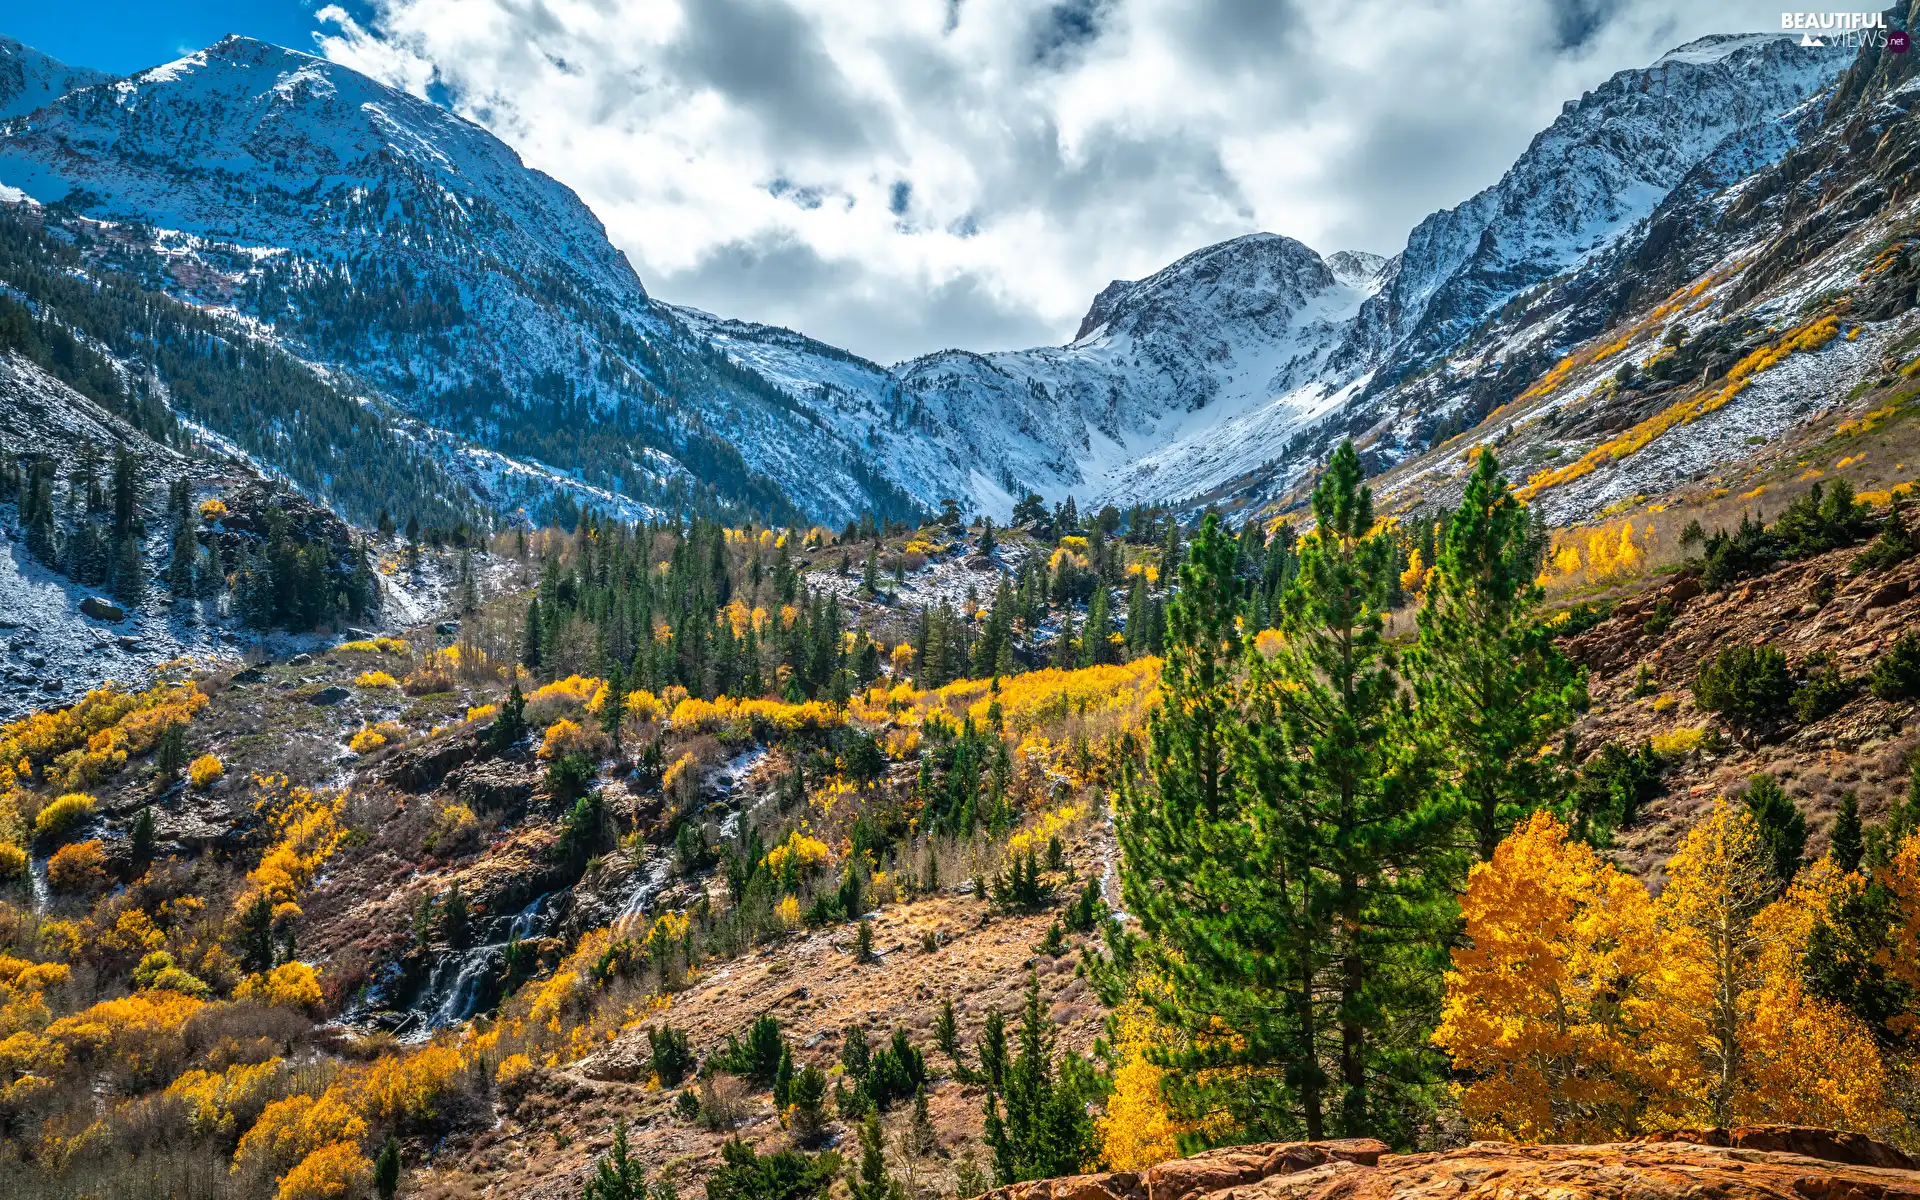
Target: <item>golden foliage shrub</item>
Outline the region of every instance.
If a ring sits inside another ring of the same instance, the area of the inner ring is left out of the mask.
[[[90,893],[104,888],[107,882],[106,860],[102,845],[97,839],[63,846],[52,855],[48,862],[47,875],[49,887],[54,891],[75,894]]]
[[[367,1194],[372,1181],[373,1166],[354,1141],[340,1141],[323,1146],[309,1154],[281,1179],[274,1200],[350,1200]]]
[[[274,1057],[257,1064],[234,1064],[221,1071],[195,1069],[185,1072],[168,1085],[164,1094],[183,1100],[188,1106],[190,1125],[196,1134],[230,1134],[238,1129],[251,1127],[279,1087],[283,1059]]]
[[[364,689],[397,688],[400,682],[391,674],[382,670],[371,670],[360,673],[355,680],[355,686]]]
[[[0,883],[12,882],[25,877],[29,864],[28,855],[24,849],[9,842],[0,842]]]
[[[264,1005],[317,1013],[323,1003],[323,995],[317,969],[303,962],[293,961],[274,967],[271,971],[247,976],[234,988],[233,997],[238,1000],[251,1000]]]
[[[189,765],[188,776],[191,786],[197,789],[207,788],[224,776],[225,768],[220,759],[211,753],[207,753],[196,758]]]
[[[202,501],[197,510],[202,520],[209,523],[215,522],[226,515],[228,510],[221,499],[215,497]]]
[[[264,816],[274,838],[258,864],[247,876],[248,887],[235,907],[242,910],[263,894],[272,904],[293,903],[322,866],[340,846],[347,832],[339,821],[347,800],[344,792],[322,792],[290,786],[285,776],[262,776],[255,779],[256,793],[255,810]]]
[[[60,796],[42,808],[35,818],[34,829],[36,836],[49,840],[60,840],[92,819],[98,804],[92,796],[82,793],[69,793]]]
[[[380,1057],[349,1085],[357,1108],[376,1121],[420,1128],[438,1120],[456,1090],[466,1066],[455,1046],[431,1043],[410,1054]]]
[[[270,1103],[239,1142],[234,1159],[234,1173],[263,1177],[280,1175],[322,1147],[343,1142],[358,1144],[367,1134],[369,1126],[366,1119],[331,1088],[320,1097],[300,1093]]]

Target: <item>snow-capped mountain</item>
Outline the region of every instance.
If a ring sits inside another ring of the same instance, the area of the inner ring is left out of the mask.
[[[1655,207],[1695,166],[1730,140],[1760,128],[1783,129],[1777,120],[1829,83],[1852,58],[1844,49],[1801,46],[1788,35],[1748,34],[1709,36],[1680,47],[1645,69],[1622,71],[1576,101],[1568,101],[1554,123],[1538,135],[1500,181],[1455,208],[1438,211],[1416,225],[1392,270],[1392,278],[1361,325],[1370,340],[1384,332],[1386,345],[1368,345],[1367,351],[1390,350],[1397,367],[1414,367],[1447,350],[1507,300],[1607,246]],[[1753,144],[1749,171],[1782,154],[1791,142],[1779,137]]]
[[[823,431],[783,393],[732,367],[651,300],[624,255],[610,244],[599,221],[568,187],[523,165],[514,151],[478,125],[324,59],[233,36],[205,50],[119,81],[90,82],[0,126],[0,184],[89,217],[149,229],[170,291],[256,319],[311,360],[343,371],[424,419],[486,447],[546,463],[595,485],[680,507],[700,499],[772,517],[839,519],[875,509],[899,513],[912,503],[887,489],[873,491],[857,452]],[[41,55],[33,79],[58,75]]]
[[[869,363],[851,371],[785,331],[708,328],[724,351],[776,383],[827,421],[866,422],[888,451],[889,477],[928,499],[927,481],[1000,514],[1025,490],[1095,502],[1196,504],[1256,491],[1270,496],[1318,459],[1330,437],[1361,433],[1403,408],[1403,391],[1514,298],[1609,251],[1692,173],[1718,187],[1776,160],[1794,144],[1792,113],[1831,81],[1852,57],[1845,49],[1803,47],[1784,34],[1708,37],[1681,47],[1647,68],[1624,71],[1566,107],[1497,183],[1460,205],[1423,219],[1394,258],[1345,252],[1325,257],[1285,236],[1253,234],[1199,250],[1145,280],[1113,282],[1096,296],[1071,344],[990,355],[948,350],[882,370]],[[1411,452],[1438,415],[1424,412],[1409,426],[1406,446],[1381,447],[1382,463]]]
[[[1096,503],[1260,504],[1283,494],[1338,435],[1364,435],[1378,467],[1402,460],[1513,396],[1575,326],[1494,345],[1484,333],[1597,270],[1630,270],[1618,248],[1642,237],[1657,210],[1672,213],[1778,160],[1794,146],[1807,103],[1852,59],[1848,50],[1804,47],[1784,34],[1703,38],[1573,100],[1493,187],[1419,223],[1398,255],[1319,254],[1291,238],[1260,232],[1206,247],[1139,281],[1115,281],[1097,295],[1070,344],[1012,352],[944,351],[887,368],[797,334],[656,301],[580,199],[475,124],[321,59],[238,37],[119,82],[94,78],[0,127],[0,184],[117,226],[116,239],[139,238],[156,287],[242,316],[304,357],[404,407],[447,472],[495,504],[530,508],[549,481],[569,479],[619,512],[709,503],[784,519],[903,513],[948,497],[1002,517],[1026,491]],[[21,97],[57,91],[62,68],[41,56],[22,72]]]
[[[112,78],[105,73],[86,68],[68,66],[35,49],[10,38],[0,36],[0,121],[27,114],[76,89],[105,81]]]

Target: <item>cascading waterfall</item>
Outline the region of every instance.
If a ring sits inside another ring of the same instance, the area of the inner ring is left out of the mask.
[[[549,894],[541,894],[508,921],[505,936],[448,956],[439,964],[414,1009],[426,1017],[414,1025],[411,1038],[426,1038],[435,1030],[451,1026],[472,1017],[488,987],[505,973],[507,947],[516,941],[543,933],[547,917],[544,909]]]

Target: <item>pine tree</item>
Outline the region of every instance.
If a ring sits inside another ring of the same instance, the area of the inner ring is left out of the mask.
[[[594,1172],[589,1176],[581,1194],[581,1200],[649,1200],[650,1194],[644,1165],[631,1156],[624,1119],[616,1119],[613,1142],[607,1153],[597,1160]]]
[[[1112,631],[1109,610],[1108,590],[1104,584],[1096,585],[1090,604],[1088,619],[1081,639],[1080,666],[1087,667],[1110,662],[1112,647],[1108,639]]]
[[[1317,942],[1328,950],[1340,1087],[1338,1128],[1344,1136],[1401,1135],[1390,1125],[1408,1097],[1399,1090],[1421,1087],[1423,1037],[1440,1000],[1427,981],[1446,961],[1438,950],[1452,926],[1454,865],[1449,852],[1456,808],[1435,772],[1439,753],[1400,690],[1381,620],[1395,562],[1392,532],[1375,528],[1372,499],[1351,441],[1338,447],[1312,496],[1316,529],[1300,543],[1298,573],[1282,600],[1283,643],[1275,654],[1251,656],[1254,703],[1241,754],[1261,810],[1254,820],[1281,843],[1274,875],[1299,880],[1299,895]]]
[[[1836,864],[1843,872],[1859,871],[1865,854],[1862,826],[1856,794],[1850,791],[1843,794],[1840,807],[1829,836],[1829,850]]]
[[[1776,892],[1784,891],[1800,868],[1807,837],[1806,820],[1772,774],[1760,773],[1751,777],[1744,799],[1747,810],[1753,817],[1761,839],[1765,845],[1776,883]]]
[[[537,673],[542,664],[541,608],[539,599],[536,595],[529,603],[523,627],[520,657],[520,664]]]
[[[862,594],[870,598],[876,597],[879,591],[878,572],[878,545],[870,548],[863,567],[861,586]]]
[[[495,753],[504,753],[515,745],[526,735],[527,726],[524,714],[525,700],[516,675],[510,683],[509,692],[488,734],[489,744]]]
[[[1041,1001],[1037,975],[1030,973],[1024,1002],[1016,1056],[1006,1069],[1004,1083],[1005,1119],[1003,1148],[996,1147],[996,1169],[1004,1183],[1078,1174],[1094,1153],[1094,1130],[1081,1099],[1056,1081],[1053,1060],[1054,1036]]]
[[[163,729],[155,754],[155,767],[163,780],[170,781],[177,777],[187,764],[187,754],[185,742],[185,725],[179,722],[172,722]]]
[[[142,807],[134,823],[130,837],[130,855],[136,869],[144,869],[153,859],[156,836],[156,822],[151,805]]]
[[[390,1133],[385,1139],[375,1161],[373,1175],[376,1192],[381,1200],[392,1200],[397,1195],[402,1164],[400,1146],[396,1138]]]
[[[1556,756],[1542,753],[1583,706],[1586,692],[1584,673],[1568,663],[1553,643],[1551,630],[1536,615],[1544,592],[1533,580],[1539,568],[1529,535],[1528,510],[1513,495],[1490,448],[1480,452],[1459,508],[1441,532],[1419,619],[1418,645],[1408,664],[1425,718],[1441,732],[1458,774],[1458,787],[1480,861],[1488,861],[1501,839],[1532,809],[1555,800],[1565,791],[1565,771]]]
[[[905,1188],[887,1172],[884,1159],[882,1131],[877,1114],[869,1113],[859,1127],[861,1156],[857,1174],[846,1180],[850,1200],[906,1200]]]

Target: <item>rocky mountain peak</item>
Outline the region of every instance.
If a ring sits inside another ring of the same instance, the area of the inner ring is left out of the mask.
[[[90,68],[70,66],[14,39],[0,36],[0,121],[31,113],[72,90],[108,80],[112,76]]]

